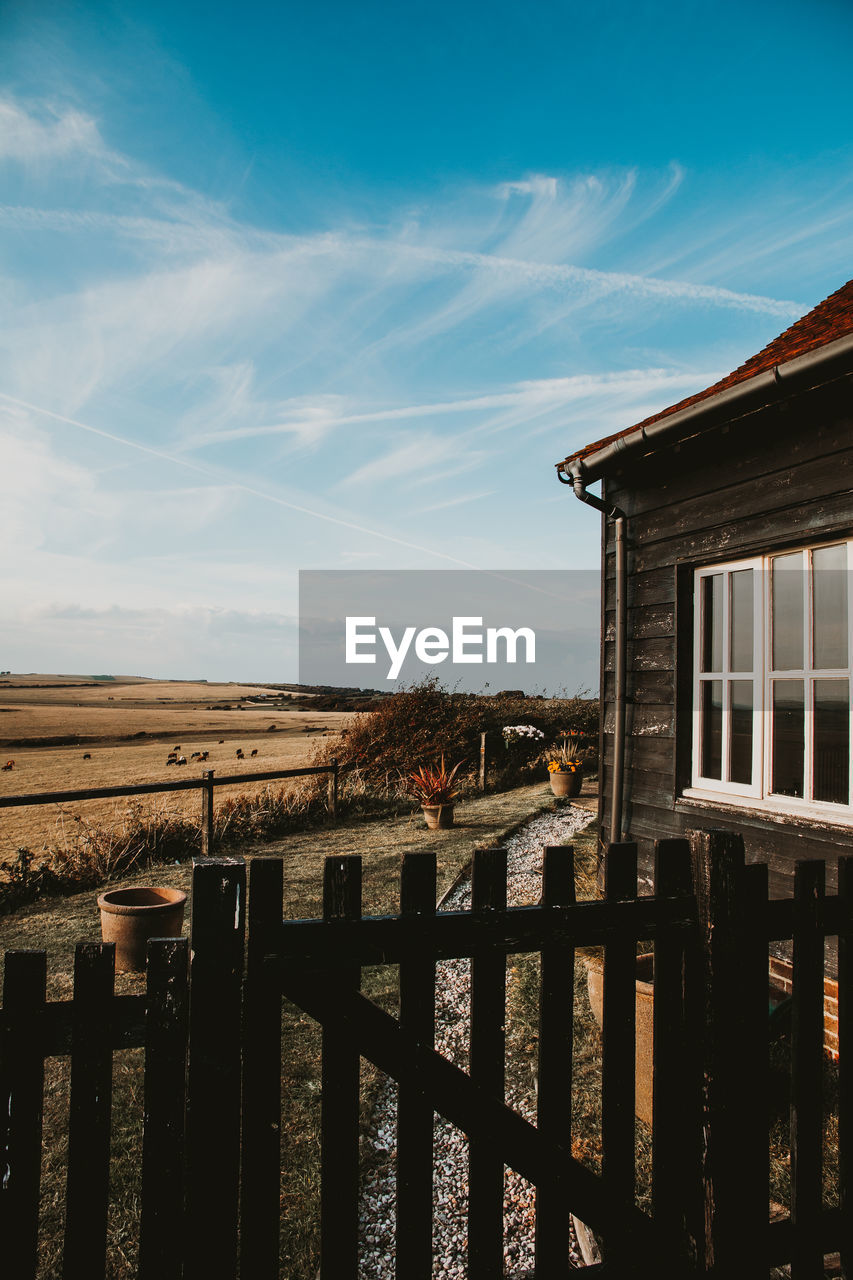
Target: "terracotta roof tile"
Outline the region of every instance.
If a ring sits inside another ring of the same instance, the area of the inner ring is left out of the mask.
[[[759,352],[724,378],[706,389],[682,400],[630,427],[588,445],[571,457],[586,457],[614,440],[653,423],[785,362],[820,347],[853,331],[853,280],[846,283]]]

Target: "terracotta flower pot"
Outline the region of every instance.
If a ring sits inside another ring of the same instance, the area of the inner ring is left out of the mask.
[[[427,827],[431,829],[446,829],[452,827],[454,822],[454,803],[448,803],[441,805],[431,806],[421,805]]]
[[[562,798],[566,797],[571,798],[580,795],[582,783],[582,768],[578,769],[572,772],[562,772],[554,771],[549,774],[551,788],[554,795]]]
[[[101,894],[97,899],[101,914],[102,939],[106,942],[114,942],[116,946],[116,971],[141,972],[145,970],[147,943],[151,937],[180,937],[182,930],[186,893],[180,890],[162,887],[140,886],[129,888],[109,890]]]
[[[650,1126],[652,1122],[653,1059],[653,1012],[654,990],[652,981],[654,958],[651,953],[636,957],[636,1038],[635,1061],[635,1111],[637,1116]],[[588,957],[586,961],[588,989],[591,1008],[598,1024],[602,1026],[603,990],[603,959],[599,957]]]

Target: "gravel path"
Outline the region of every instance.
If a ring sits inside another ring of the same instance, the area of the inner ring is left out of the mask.
[[[367,1138],[377,1163],[363,1183],[360,1210],[360,1280],[394,1280],[396,1109],[396,1084],[387,1077],[380,1088]],[[466,1280],[468,1139],[458,1130],[437,1116],[435,1124],[433,1262],[433,1280]],[[568,805],[557,813],[540,814],[506,842],[508,870],[508,902],[511,907],[539,902],[543,848],[567,842],[570,836],[593,820],[592,812]],[[436,1049],[457,1065],[467,1069],[470,989],[470,961],[461,959],[437,964]],[[526,1280],[533,1275],[534,1188],[512,1170],[506,1170],[504,1188],[504,1259],[506,1280]],[[443,910],[463,910],[470,906],[470,877],[455,887],[441,905]],[[526,1118],[535,1121],[535,1099],[507,1091],[507,1102]],[[571,1261],[583,1266],[576,1242],[572,1236]]]

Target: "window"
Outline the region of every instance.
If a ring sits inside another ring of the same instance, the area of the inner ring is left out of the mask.
[[[848,570],[853,566],[853,542],[840,542],[703,568],[695,572],[693,775],[688,797],[716,795],[729,801],[853,822],[851,775],[851,595]]]

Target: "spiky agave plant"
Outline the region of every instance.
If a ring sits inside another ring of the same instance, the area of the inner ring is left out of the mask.
[[[440,768],[429,766],[422,766],[417,770],[407,775],[406,779],[409,789],[422,805],[429,807],[448,804],[460,793],[453,789],[453,782],[464,761],[460,761],[448,772],[445,766],[444,754],[442,755]]]

